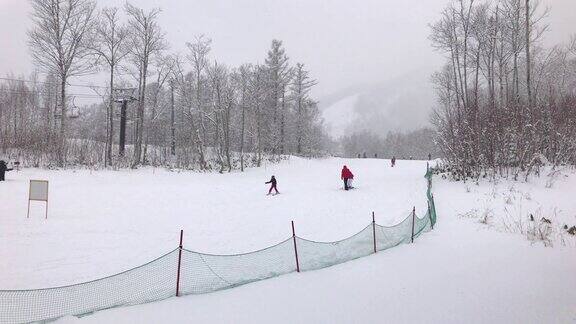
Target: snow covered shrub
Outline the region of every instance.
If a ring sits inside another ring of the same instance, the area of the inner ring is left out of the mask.
[[[458,217],[463,218],[474,219],[479,217],[477,209],[472,209],[462,214],[458,214]]]
[[[522,212],[521,206],[519,207],[512,210],[508,208],[504,208],[505,213],[502,215],[501,220],[504,232],[526,234],[526,226],[523,221]]]
[[[547,174],[546,187],[547,188],[552,188],[554,184],[560,176],[561,174],[561,170],[555,169],[557,170],[553,170]]]
[[[479,221],[480,223],[485,225],[489,225],[494,216],[493,210],[490,208],[485,208],[481,216]]]
[[[528,239],[533,242],[543,242],[544,246],[549,247],[553,246],[552,239],[553,230],[552,225],[550,220],[543,217],[542,216],[541,221],[537,222],[531,222],[529,225],[525,234]]]

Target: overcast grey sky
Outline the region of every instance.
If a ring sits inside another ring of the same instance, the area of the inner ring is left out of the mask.
[[[292,62],[303,62],[319,82],[314,94],[321,97],[354,85],[383,81],[421,67],[439,66],[443,60],[433,51],[427,38],[429,33],[428,24],[438,18],[439,12],[450,0],[211,0],[132,0],[133,4],[146,8],[162,7],[161,24],[171,45],[171,51],[185,53],[185,42],[192,40],[195,35],[204,34],[213,40],[212,58],[216,58],[221,62],[234,66],[244,62],[263,62],[272,38],[282,39]],[[30,6],[28,0],[0,0],[0,75],[30,73],[33,67],[28,51],[26,31],[30,26],[29,14]],[[552,25],[545,41],[549,44],[568,41],[570,33],[576,33],[576,0],[545,0],[545,4],[552,7],[548,21]],[[124,1],[98,0],[99,7],[114,5],[122,6]],[[86,82],[90,81],[90,77],[83,77]]]

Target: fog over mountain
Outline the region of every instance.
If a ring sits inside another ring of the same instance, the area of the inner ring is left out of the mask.
[[[390,131],[401,132],[411,131],[429,125],[429,114],[435,102],[432,86],[429,81],[432,70],[427,68],[420,68],[381,83],[359,86],[340,91],[320,100],[320,104],[325,122],[330,135],[334,138],[364,131],[369,131],[383,137]]]

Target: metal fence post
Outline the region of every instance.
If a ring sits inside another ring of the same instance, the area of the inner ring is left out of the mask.
[[[376,240],[375,221],[375,215],[373,211],[372,214],[372,218],[373,236],[373,241],[374,253],[378,252],[377,251]]]
[[[412,228],[411,241],[413,244],[414,240],[414,234],[415,218],[415,207],[413,207],[412,216]]]
[[[181,230],[180,233],[179,249],[178,262],[177,274],[176,287],[176,296],[179,297],[180,277],[181,265],[181,261],[183,245],[182,246],[183,240],[183,230]]]
[[[296,237],[294,225],[294,221],[291,221],[292,230],[293,236],[293,240],[295,255],[296,264],[296,268],[297,272],[300,272],[299,262],[298,255],[296,240]]]

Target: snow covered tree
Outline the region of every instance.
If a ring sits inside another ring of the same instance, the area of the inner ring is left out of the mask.
[[[23,77],[0,83],[0,149],[8,154],[32,156],[24,162],[47,166],[55,156],[60,163],[111,166],[113,161],[115,167],[137,167],[141,165],[161,165],[222,172],[262,165],[265,160],[280,160],[281,154],[316,155],[322,153],[328,142],[317,105],[310,93],[316,83],[301,63],[291,67],[281,40],[273,40],[263,64],[244,63],[237,67],[226,66],[209,57],[211,40],[201,35],[187,44],[187,59],[165,51],[168,46],[159,24],[160,8],[146,11],[129,3],[124,5],[125,17],[115,8],[104,8],[94,17],[95,3],[88,0],[33,0],[35,27],[30,33],[30,47],[47,76],[42,81],[35,74],[27,80]],[[77,97],[97,100],[94,104],[82,107],[82,113],[68,128],[63,121],[58,132],[55,115],[67,117],[65,105]],[[97,64],[109,73],[105,86],[68,84],[68,77],[93,71]],[[130,109],[122,110],[119,123],[115,121],[113,92],[117,89],[136,89]],[[102,90],[95,94],[77,94],[66,96],[65,88],[69,85]],[[112,148],[116,141],[127,144],[125,157],[123,144],[120,155],[113,160]],[[74,53],[60,55],[59,51],[68,50],[71,45]],[[120,135],[116,139],[115,124],[121,124]]]
[[[430,38],[434,47],[447,54],[447,65],[432,76],[439,100],[431,120],[438,130],[437,141],[449,166],[458,177],[477,177],[489,171],[506,176],[510,174],[517,178],[520,172],[530,173],[537,169],[543,157],[555,165],[572,161],[576,152],[572,146],[558,145],[558,137],[565,139],[567,143],[574,143],[574,137],[566,126],[573,124],[573,114],[564,108],[575,94],[566,87],[566,83],[575,80],[574,75],[567,74],[558,66],[566,66],[574,62],[568,55],[568,49],[560,47],[545,49],[539,46],[539,41],[547,27],[540,22],[548,11],[539,9],[538,3],[531,1],[505,0],[493,3],[475,3],[471,1],[458,0],[444,9],[442,18],[431,26],[432,32]]]
[[[268,75],[268,93],[267,104],[272,121],[269,126],[270,138],[269,146],[272,152],[284,154],[286,142],[286,123],[287,117],[286,90],[291,78],[291,70],[288,64],[288,58],[282,45],[281,41],[275,39],[272,42],[271,48],[268,52],[265,62]]]
[[[73,76],[81,75],[91,70],[90,45],[94,22],[95,2],[90,0],[31,0],[33,27],[28,33],[30,51],[34,60],[42,71],[50,74],[57,75],[59,79],[60,93],[59,101],[60,105],[60,145],[58,145],[58,157],[60,165],[63,165],[65,157],[66,120],[68,115],[66,91],[68,79]]]
[[[290,99],[292,100],[294,109],[296,128],[296,153],[301,154],[302,152],[303,140],[305,136],[305,132],[307,129],[305,123],[309,120],[311,116],[307,116],[306,109],[312,107],[309,97],[309,93],[312,87],[317,84],[315,80],[310,79],[308,71],[304,69],[304,65],[297,62],[294,72],[290,89],[291,93]]]

